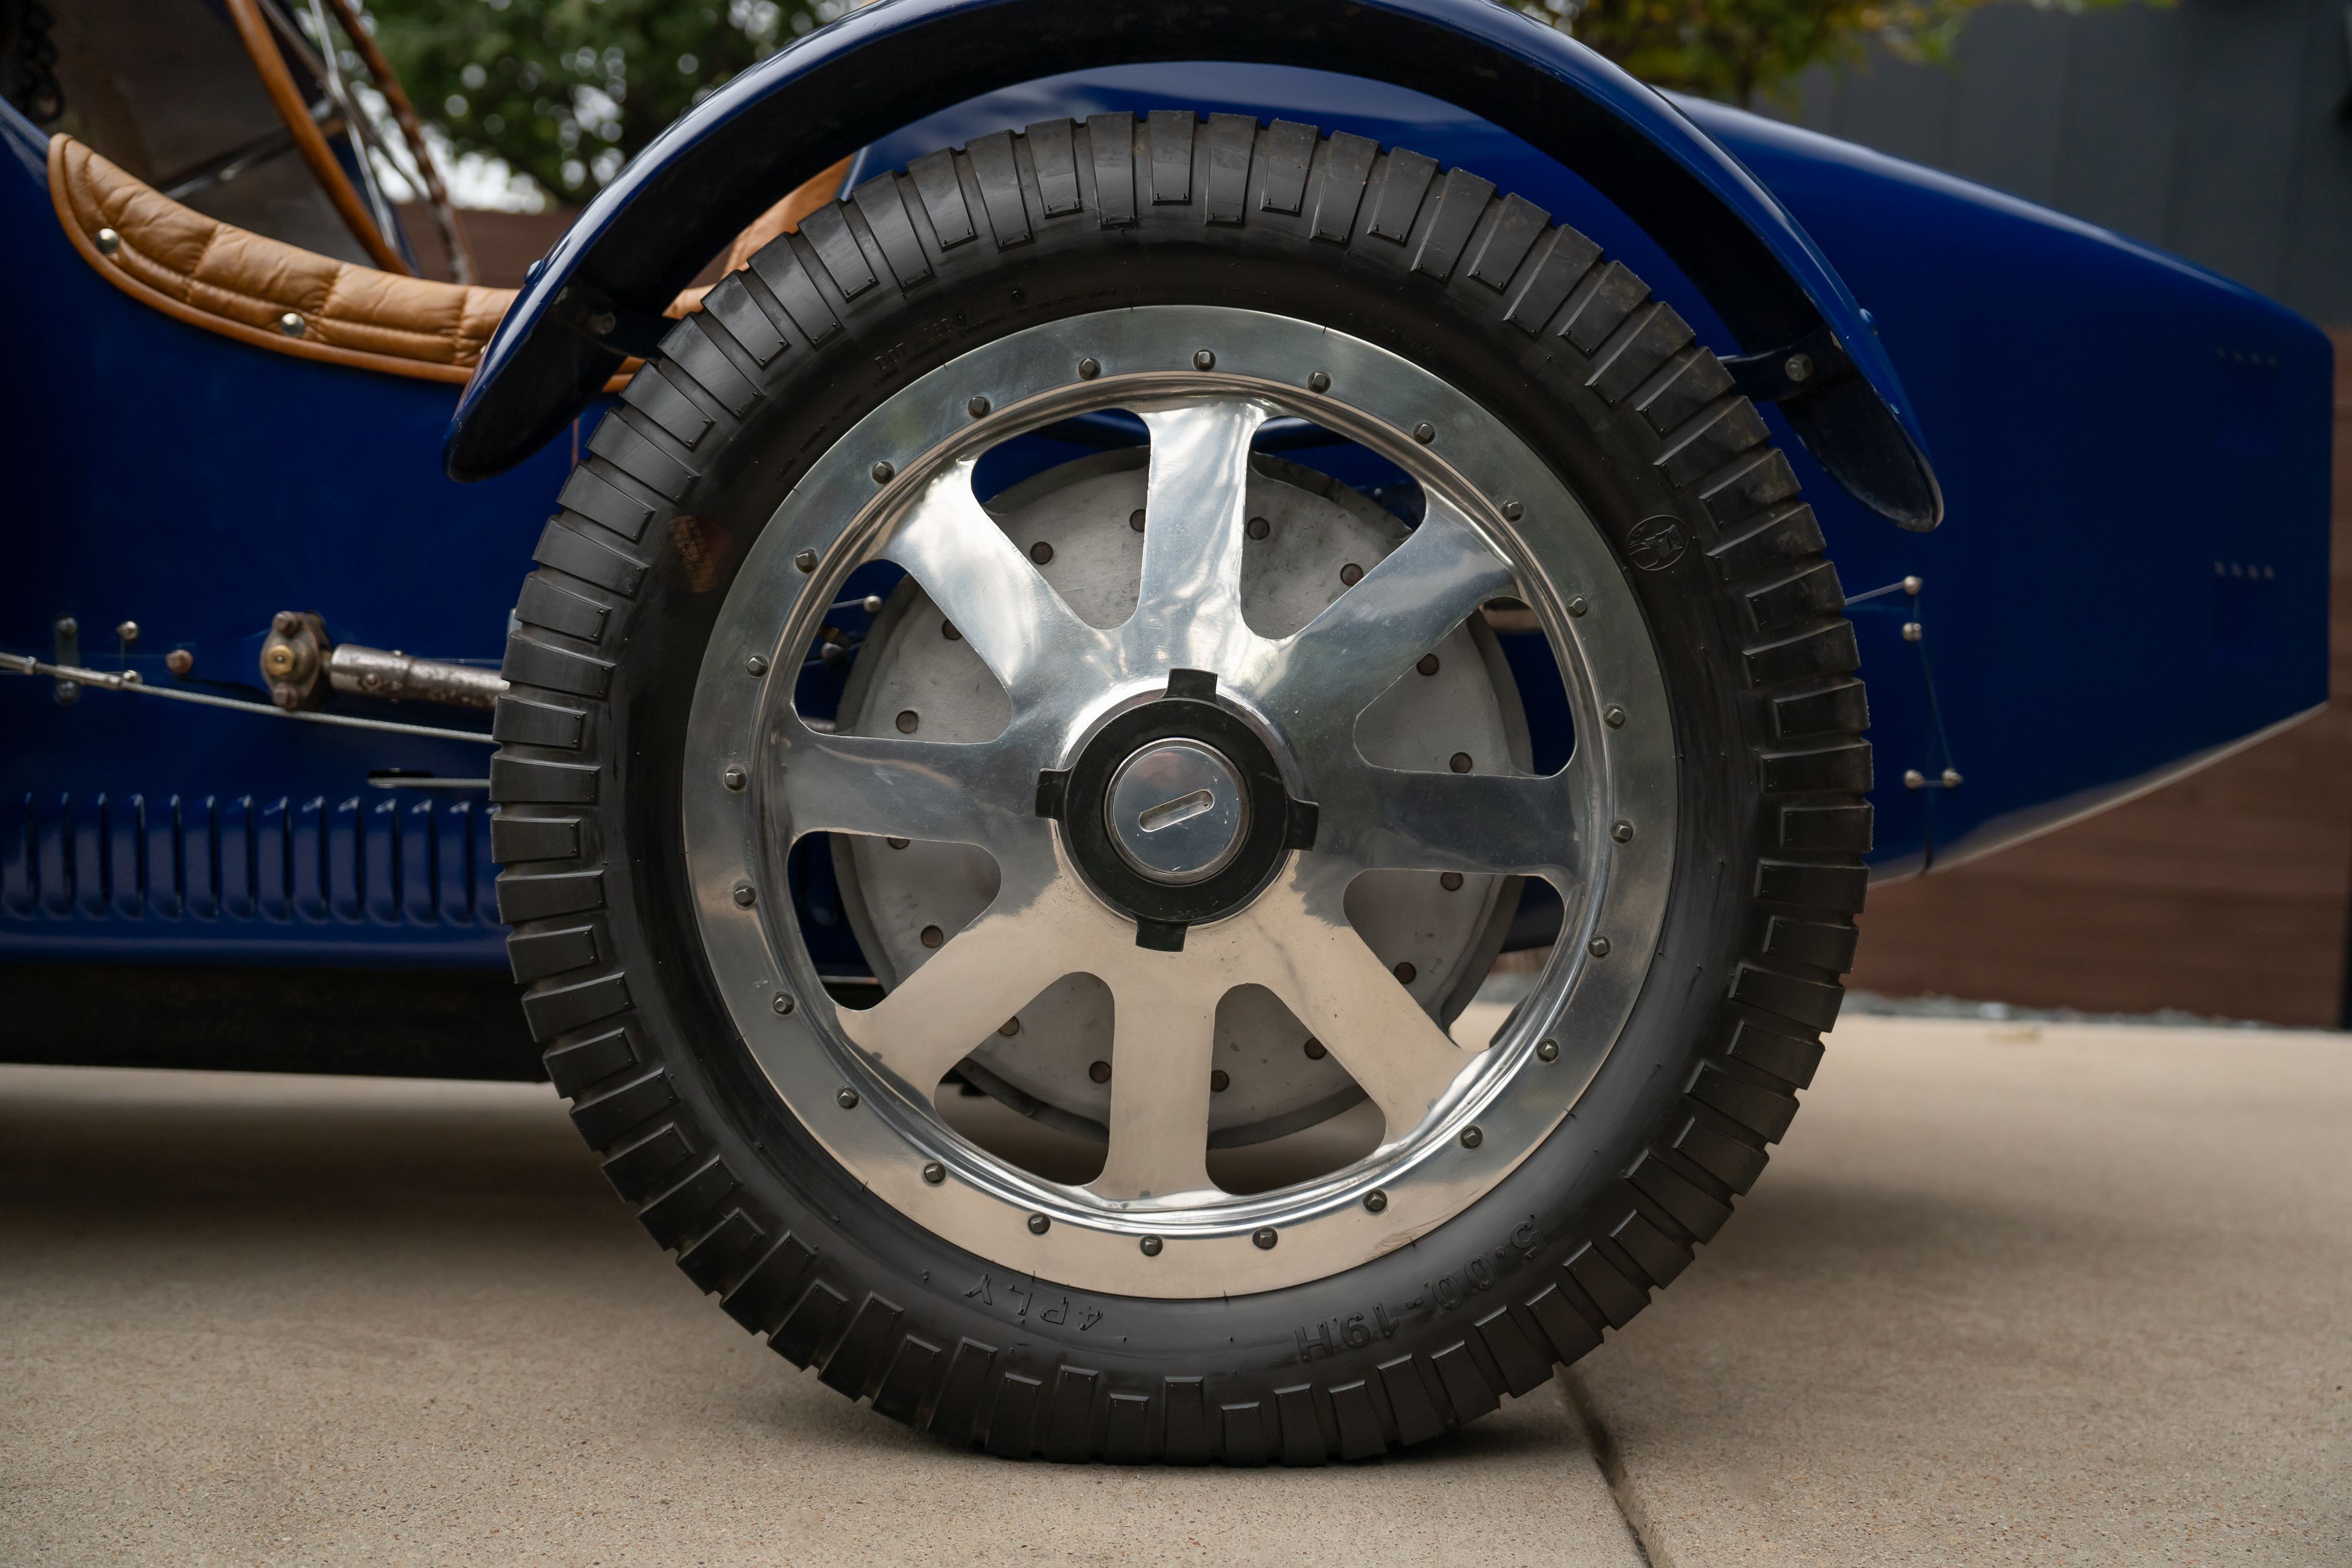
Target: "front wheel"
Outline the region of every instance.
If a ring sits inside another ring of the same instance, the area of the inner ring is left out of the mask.
[[[1756,1178],[1811,1075],[1851,956],[1869,831],[1864,710],[1835,575],[1764,425],[1678,316],[1587,240],[1465,172],[1283,122],[1154,113],[997,133],[864,184],[714,288],[594,433],[518,606],[493,768],[502,908],[551,1073],[615,1185],[694,1281],[784,1355],[896,1418],[1009,1456],[1315,1463],[1431,1437],[1539,1385],[1677,1275]]]

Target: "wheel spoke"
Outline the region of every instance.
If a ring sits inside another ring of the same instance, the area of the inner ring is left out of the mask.
[[[1391,869],[1543,875],[1565,889],[1576,855],[1573,770],[1548,777],[1406,772],[1360,765],[1337,778],[1325,774],[1317,779],[1321,799],[1315,857],[1340,860],[1360,870]]]
[[[1444,1094],[1472,1058],[1453,1042],[1362,940],[1345,916],[1342,902],[1352,871],[1318,857],[1304,858],[1234,925],[1249,951],[1236,955],[1333,1055],[1383,1113],[1389,1141],[1403,1137]]]
[[[1009,691],[1017,710],[1029,697],[1064,679],[1081,662],[1100,653],[1109,639],[1077,618],[976,500],[971,485],[974,460],[967,459],[943,471],[933,479],[879,553],[912,574],[950,622]]]
[[[1328,731],[1334,726],[1351,748],[1354,719],[1486,600],[1514,590],[1512,570],[1457,509],[1433,494],[1424,520],[1410,538],[1290,639],[1265,648],[1260,668],[1248,678],[1262,701],[1296,736]]]
[[[1150,434],[1144,554],[1138,610],[1126,629],[1132,665],[1146,668],[1188,667],[1219,671],[1235,666],[1253,642],[1241,615],[1241,575],[1245,534],[1251,440],[1269,412],[1256,403],[1237,399],[1142,413]]]
[[[1108,1149],[1105,1167],[1090,1189],[1105,1198],[1165,1200],[1176,1195],[1213,1189],[1205,1165],[1217,994],[1190,965],[1160,964],[1158,976],[1148,979],[1125,967],[1114,981],[1114,1028]]]
[[[943,946],[872,1009],[837,1012],[844,1034],[927,1099],[949,1070],[982,1043],[1003,1023],[1072,968],[1063,939],[1067,894],[1022,877],[1007,867],[1004,884],[986,913]]]
[[[781,784],[793,838],[818,831],[997,846],[1016,835],[1037,837],[1043,831],[1034,816],[1036,765],[1024,747],[1001,742],[953,744],[819,732],[796,720],[789,722],[776,748],[783,768]]]

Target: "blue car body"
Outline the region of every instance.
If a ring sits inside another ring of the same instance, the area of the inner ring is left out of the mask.
[[[1945,525],[1894,527],[1840,452],[1835,440],[1767,409],[1821,518],[1860,637],[1878,762],[1876,873],[1898,876],[1995,848],[2143,789],[2308,713],[2325,701],[2331,346],[2311,324],[2247,289],[2129,240],[1966,183],[1717,105],[1650,96],[1575,46],[1477,0],[1403,0],[1381,7],[1575,78],[1643,136],[1664,137],[1853,351],[1883,452],[1896,437],[1932,468]],[[146,683],[257,697],[255,658],[273,612],[316,611],[339,638],[494,665],[543,517],[599,410],[578,393],[602,373],[551,320],[565,288],[586,278],[620,298],[665,298],[718,247],[690,235],[670,257],[647,259],[648,222],[683,189],[728,214],[782,193],[715,191],[683,173],[726,128],[931,17],[986,12],[996,0],[887,0],[746,72],[649,150],[550,255],[465,392],[452,452],[473,441],[469,485],[442,473],[457,389],[273,354],[164,318],[99,278],[58,228],[35,128],[0,106],[0,268],[17,313],[20,369],[8,420],[16,546],[0,592],[0,650],[50,656],[60,616],[79,623],[83,664],[135,669]],[[490,967],[503,963],[482,791],[415,785],[482,777],[486,745],[289,723],[95,691],[61,704],[47,681],[0,681],[0,958]],[[1600,239],[1726,355],[1771,347],[1740,332],[1655,230],[1528,135],[1528,115],[1288,59],[1111,59],[1054,75],[989,84],[864,133],[855,179],[984,131],[1065,115],[1165,108],[1235,111],[1360,132],[1475,172]],[[195,657],[184,680],[164,671],[171,648]]]

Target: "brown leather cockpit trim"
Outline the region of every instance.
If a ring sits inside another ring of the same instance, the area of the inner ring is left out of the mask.
[[[206,217],[164,196],[72,138],[59,134],[48,145],[47,172],[54,207],[72,245],[95,270],[136,300],[184,322],[276,352],[402,376],[456,383],[466,382],[518,291],[453,284],[397,275],[309,252]],[[730,251],[728,269],[836,194],[846,168],[845,160],[785,197],[752,225]],[[667,313],[679,316],[699,306],[699,289],[682,294]],[[630,360],[606,388],[615,392],[639,362]],[[111,253],[100,250],[97,235],[110,228],[117,237]],[[300,320],[299,333],[284,329],[289,315]]]

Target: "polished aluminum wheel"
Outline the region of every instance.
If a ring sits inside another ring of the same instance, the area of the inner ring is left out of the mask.
[[[1581,506],[1538,455],[1461,392],[1373,346],[1287,318],[1171,306],[1073,319],[1009,336],[931,372],[886,401],[821,457],[756,542],[721,611],[695,693],[682,789],[689,862],[712,974],[753,1055],[787,1106],[855,1176],[938,1235],[1008,1268],[1081,1287],[1170,1297],[1240,1293],[1336,1273],[1425,1233],[1486,1192],[1557,1127],[1616,1039],[1654,951],[1675,844],[1675,763],[1655,649],[1619,566]],[[1104,1138],[1100,1173],[1083,1182],[1049,1180],[956,1132],[939,1106],[940,1082],[961,1068]],[[785,862],[796,841],[830,833],[883,996],[863,1009],[829,997],[802,941]],[[1443,1026],[1477,985],[1521,876],[1550,882],[1567,908],[1551,962],[1493,1040],[1454,1040]],[[1294,1127],[1362,1098],[1380,1122],[1368,1148],[1339,1167],[1265,1192],[1230,1192],[1211,1178],[1212,1144]],[[909,577],[871,636],[837,725],[796,711],[792,680],[850,571],[878,559]],[[1055,420],[1109,408],[1134,413],[1149,431],[1147,458],[1076,465],[982,505],[973,476],[990,447]],[[1426,499],[1411,528],[1340,487],[1252,452],[1276,419],[1307,419],[1402,466]],[[1531,773],[1512,679],[1486,625],[1498,601],[1544,635],[1575,718],[1575,749],[1561,769]],[[1288,1039],[1287,1068],[1220,1112],[1220,1042],[1273,1033]],[[1378,928],[1400,910],[1427,957],[1392,964]]]

